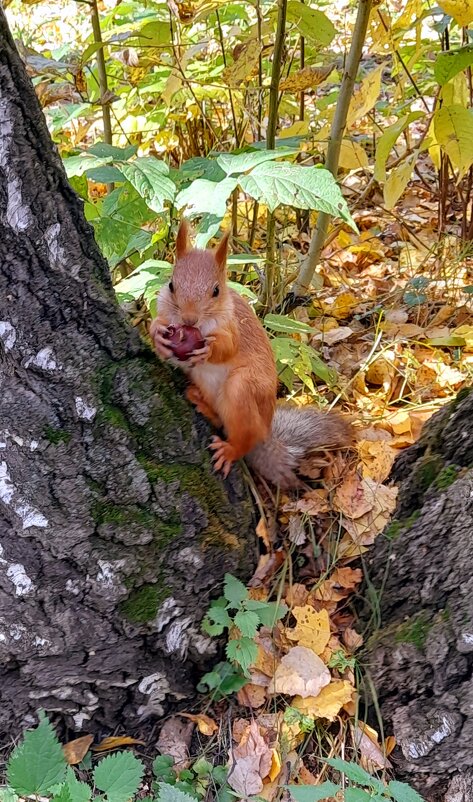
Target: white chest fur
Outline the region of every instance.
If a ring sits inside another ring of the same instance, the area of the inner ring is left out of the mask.
[[[204,395],[208,395],[213,402],[218,401],[219,393],[223,385],[227,378],[229,369],[225,364],[211,364],[207,362],[197,365],[190,370],[190,378],[199,388]]]

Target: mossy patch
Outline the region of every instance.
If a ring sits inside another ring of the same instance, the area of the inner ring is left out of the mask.
[[[71,433],[67,432],[66,430],[53,428],[50,425],[46,425],[43,430],[44,437],[51,443],[55,444],[63,443],[68,444],[72,436]]]
[[[452,466],[445,466],[441,471],[435,479],[434,482],[435,487],[439,490],[444,490],[454,483],[458,475],[458,471],[456,467]]]
[[[416,467],[416,472],[419,488],[425,492],[433,483],[442,469],[443,465],[441,458],[437,455],[430,455],[424,457]]]
[[[127,599],[121,603],[120,608],[121,613],[129,620],[135,623],[145,623],[154,619],[162,602],[170,595],[170,590],[163,584],[158,583],[145,585],[132,591]]]
[[[182,533],[182,526],[176,515],[171,519],[164,521],[150,510],[136,505],[120,506],[107,501],[96,499],[92,506],[92,514],[94,521],[98,524],[113,524],[130,528],[137,525],[151,531],[156,544],[162,547],[171,542]]]
[[[409,529],[419,518],[421,514],[421,510],[415,510],[411,515],[406,518],[391,521],[384,532],[384,536],[389,540],[396,540],[405,529]]]
[[[394,637],[395,643],[411,643],[416,646],[419,650],[423,650],[428,634],[432,627],[433,622],[429,620],[423,611],[417,615],[410,618],[397,627]]]

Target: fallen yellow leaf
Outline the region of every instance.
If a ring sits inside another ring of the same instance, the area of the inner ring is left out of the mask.
[[[297,642],[300,646],[304,646],[312,650],[316,654],[320,654],[324,649],[330,638],[330,623],[328,614],[326,610],[317,611],[309,605],[301,607],[294,607],[292,612],[297,622],[296,626],[291,629],[286,629],[285,633],[288,638]]]
[[[305,714],[317,718],[324,718],[333,721],[339,712],[343,705],[351,701],[356,690],[351,683],[345,680],[335,680],[321,689],[320,693],[315,697],[311,697],[303,698],[299,696],[294,698],[291,705]]]
[[[209,737],[216,732],[219,728],[216,722],[210,717],[204,714],[199,714],[195,715],[184,713],[180,713],[181,716],[186,718],[196,723],[198,728],[199,732]]]

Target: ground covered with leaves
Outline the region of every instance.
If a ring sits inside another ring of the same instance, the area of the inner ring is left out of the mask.
[[[272,341],[283,395],[297,403],[339,409],[355,421],[356,443],[351,451],[320,455],[304,468],[310,484],[296,496],[281,495],[255,478],[250,480],[259,512],[260,560],[248,587],[228,575],[222,595],[209,611],[202,625],[208,634],[227,637],[226,657],[201,679],[199,702],[161,725],[156,747],[121,735],[94,745],[89,735],[60,747],[45,719],[10,760],[2,800],[12,802],[19,796],[47,796],[57,802],[87,802],[91,795],[122,802],[137,794],[169,802],[210,799],[278,799],[290,792],[296,802],[332,799],[418,801],[416,793],[394,779],[390,755],[396,744],[378,720],[366,717],[362,653],[365,635],[352,609],[363,584],[370,585],[365,555],[378,536],[387,535],[398,492],[389,478],[396,455],[416,441],[426,420],[470,383],[473,370],[472,269],[471,265],[473,160],[472,55],[466,30],[473,19],[471,2],[458,18],[447,1],[434,11],[422,2],[377,4],[371,16],[365,53],[351,102],[339,162],[342,191],[329,173],[321,169],[356,11],[352,6],[321,9],[288,0],[276,141],[267,148],[269,86],[272,79],[277,9],[270,3],[164,3],[143,1],[91,3],[99,17],[105,48],[91,31],[89,15],[73,3],[52,3],[22,4],[9,4],[10,21],[69,176],[111,268],[118,298],[145,337],[157,290],[170,274],[177,211],[194,220],[197,245],[206,246],[223,226],[233,229],[233,253],[229,260],[231,284],[255,304]],[[303,305],[288,305],[288,294],[307,253],[318,212],[334,215],[323,252]],[[126,752],[96,763],[97,753],[134,745],[144,764]],[[106,108],[114,139],[102,142]],[[97,54],[105,52],[105,83]],[[78,766],[79,781],[68,765]]]

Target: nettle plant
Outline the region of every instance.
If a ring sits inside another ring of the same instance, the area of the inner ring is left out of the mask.
[[[130,752],[121,752],[106,756],[99,761],[93,770],[85,760],[78,767],[82,774],[88,778],[85,782],[78,779],[75,770],[67,763],[63,749],[49,720],[41,713],[38,727],[25,733],[23,741],[16,747],[7,764],[7,784],[0,788],[0,799],[4,802],[17,802],[25,798],[40,798],[56,802],[129,802],[139,797],[144,802],[193,802],[204,798],[210,785],[214,789],[219,802],[229,802],[226,781],[226,768],[222,766],[215,767],[203,758],[199,758],[190,769],[177,773],[173,768],[173,758],[161,755],[154,760],[152,767],[153,778],[146,782],[153,795],[144,797],[142,791],[145,764]]]

